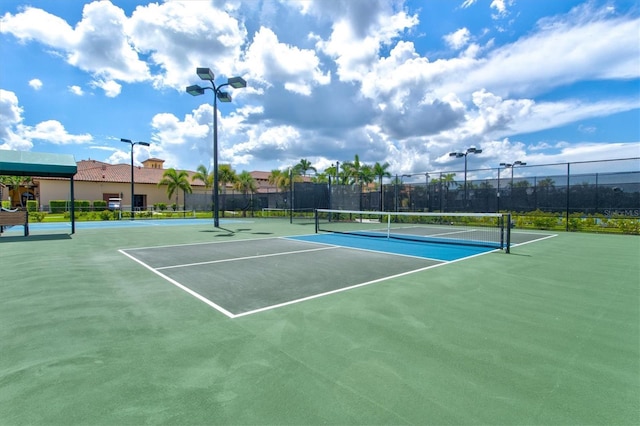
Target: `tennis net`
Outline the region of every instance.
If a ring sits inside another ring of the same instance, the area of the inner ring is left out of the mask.
[[[355,235],[378,238],[396,239],[422,242],[467,245],[504,249],[508,254],[510,245],[510,219],[508,214],[494,213],[441,213],[358,211],[318,209],[315,216],[316,232],[329,232]]]

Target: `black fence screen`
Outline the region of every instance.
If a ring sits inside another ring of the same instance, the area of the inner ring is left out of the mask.
[[[564,217],[568,225],[570,215],[600,215],[606,217],[617,217],[640,218],[640,158],[597,162],[573,163],[480,170],[471,170],[460,180],[461,172],[441,172],[421,175],[421,181],[413,183],[404,183],[397,177],[390,183],[379,186],[374,183],[367,185],[339,185],[328,183],[295,182],[292,189],[267,193],[243,194],[232,192],[219,194],[221,211],[240,211],[244,213],[261,211],[330,209],[402,212],[514,212],[534,212]],[[212,209],[211,194],[186,194],[186,209],[205,211]]]

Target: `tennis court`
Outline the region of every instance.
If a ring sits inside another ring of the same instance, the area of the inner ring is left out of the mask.
[[[213,229],[211,220],[169,225],[85,228],[70,236],[66,230],[31,227],[31,237],[9,232],[0,237],[0,343],[0,416],[6,424],[606,424],[639,424],[640,413],[640,239],[633,236],[511,231],[512,254],[490,247],[437,244],[427,251],[428,243],[313,232],[312,225],[289,224],[286,220],[235,220]]]

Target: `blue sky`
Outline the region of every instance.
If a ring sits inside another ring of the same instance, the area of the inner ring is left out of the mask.
[[[165,166],[194,170],[200,165],[212,166],[212,91],[195,98],[185,92],[185,86],[204,83],[194,74],[197,67],[211,67],[219,85],[236,74],[246,79],[249,87],[232,91],[233,103],[219,104],[219,161],[241,171],[285,169],[305,158],[321,171],[338,161],[352,161],[357,154],[363,163],[388,162],[391,174],[403,174],[456,169],[461,162],[447,154],[472,147],[484,149],[481,155],[468,156],[469,168],[497,168],[500,162],[523,161],[530,165],[634,157],[640,157],[640,6],[637,1],[507,0],[440,0],[174,1],[170,2],[2,0],[0,8],[0,148],[73,154],[77,161],[89,158],[112,163],[129,163],[130,147],[119,138],[151,142],[151,147],[135,147],[136,164],[150,157],[165,159]]]

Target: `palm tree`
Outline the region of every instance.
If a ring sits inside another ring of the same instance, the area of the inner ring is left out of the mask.
[[[227,184],[232,184],[232,185],[236,182],[237,178],[236,172],[233,170],[229,164],[224,164],[219,166],[218,171],[218,182],[221,187],[223,196],[223,201],[222,205],[223,207],[222,212],[222,216],[224,216],[226,201]]]
[[[176,194],[176,206],[178,203],[178,190],[183,190],[186,200],[186,193],[192,193],[192,189],[188,179],[188,174],[185,170],[177,171],[173,168],[169,168],[163,173],[163,177],[157,186],[167,185],[167,195],[170,200],[174,193]]]
[[[192,177],[191,181],[199,180],[204,183],[206,189],[210,189],[213,185],[213,172],[210,173],[207,168],[203,165],[199,165],[196,172]]]
[[[294,171],[302,173],[302,175],[306,177],[306,173],[310,170],[317,172],[317,169],[311,165],[311,162],[306,159],[302,158],[298,164],[294,166]]]
[[[345,174],[349,179],[349,184],[358,184],[360,181],[362,167],[364,166],[361,162],[360,164],[359,156],[356,154],[353,162],[347,162],[343,163],[343,170]]]
[[[390,167],[388,161],[381,165],[379,162],[376,162],[372,169],[373,174],[377,177],[379,181],[380,197],[380,210],[383,211],[383,178],[388,177],[386,178],[391,178],[391,173],[386,170]]]
[[[311,182],[321,184],[319,183],[323,183],[325,184],[329,182],[329,177],[328,173],[324,172],[323,173],[315,174],[317,175],[311,178]]]
[[[450,173],[439,176],[439,178],[434,178],[431,182],[440,184],[440,188],[445,187],[445,194],[441,194],[440,198],[441,202],[441,210],[444,211],[445,206],[442,204],[443,200],[448,200],[449,190],[450,186],[457,184],[453,178],[457,175],[454,173]]]
[[[245,197],[246,200],[246,194],[250,193],[253,195],[257,189],[257,185],[255,180],[248,171],[244,171],[239,175],[238,175],[234,183],[234,189],[242,193]],[[246,207],[243,211],[243,216],[246,217]],[[246,206],[252,205],[252,202]]]
[[[278,169],[273,169],[270,174],[268,178],[269,184],[273,185],[278,189],[282,191],[286,190],[288,186],[288,180],[289,180],[288,176],[289,175]]]

